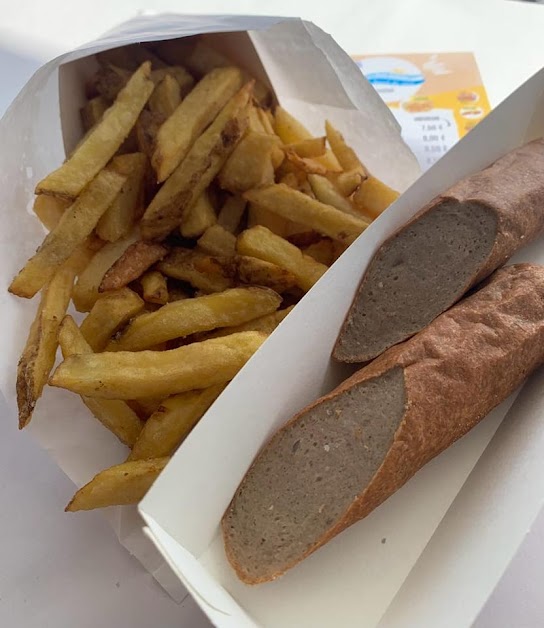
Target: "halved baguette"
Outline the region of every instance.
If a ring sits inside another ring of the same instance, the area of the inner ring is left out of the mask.
[[[367,269],[341,330],[333,355],[337,360],[345,362],[367,362],[391,346],[415,334],[462,297],[464,293],[505,263],[517,251],[544,231],[544,139],[532,142],[506,155],[484,170],[461,181],[429,203],[410,221],[380,247]]]
[[[340,385],[337,389],[302,410],[275,434],[257,457],[239,487],[221,522],[227,557],[242,581],[253,584],[275,579],[382,503],[429,461],[470,430],[517,387],[544,359],[544,265],[518,264],[497,271],[481,289],[438,317],[429,327],[406,342],[392,348]]]

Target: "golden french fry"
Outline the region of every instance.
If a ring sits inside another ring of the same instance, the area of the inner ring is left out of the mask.
[[[33,211],[44,226],[49,231],[53,230],[57,225],[67,208],[71,205],[70,201],[63,198],[47,195],[37,195],[33,205]]]
[[[292,310],[295,305],[292,305],[286,308],[251,320],[238,326],[226,328],[222,328],[209,332],[204,333],[198,336],[199,341],[227,336],[234,333],[238,333],[248,331],[252,331],[263,332],[267,334],[271,334],[279,324]]]
[[[211,202],[207,191],[204,191],[197,199],[195,203],[187,209],[182,218],[180,228],[180,232],[183,237],[192,238],[200,236],[210,227],[216,223],[217,217]]]
[[[225,387],[224,383],[201,390],[190,391],[170,397],[164,400],[158,410],[152,414],[146,422],[144,427],[128,458],[129,461],[144,459],[151,459],[166,456],[171,456],[217,398]]]
[[[233,193],[240,193],[249,189],[274,182],[274,170],[271,157],[272,148],[278,145],[279,141],[276,136],[248,131],[235,148],[219,173],[218,180],[221,187]]]
[[[309,227],[334,239],[344,240],[350,243],[357,238],[368,225],[362,218],[347,214],[329,205],[325,204],[283,184],[274,184],[246,192],[243,197],[253,203],[277,214],[285,218]]]
[[[220,211],[217,219],[217,223],[226,230],[232,233],[236,233],[243,216],[247,202],[242,197],[236,196],[230,196],[225,202]]]
[[[138,351],[149,348],[166,341],[225,326],[234,326],[276,310],[281,303],[281,298],[276,292],[264,287],[241,287],[227,290],[223,292],[170,303],[153,312],[144,314],[134,319],[117,340],[112,340],[106,349],[112,351]]]
[[[252,203],[248,207],[248,227],[252,227],[256,225],[260,225],[264,226],[277,235],[284,237],[287,232],[287,221],[282,217],[272,212]]]
[[[134,445],[143,427],[143,422],[133,410],[122,400],[106,399],[100,399],[82,396],[82,401],[96,418],[125,444],[130,447]],[[61,324],[59,332],[59,343],[64,359],[71,355],[92,353],[92,350],[71,316],[65,316]]]
[[[301,158],[314,158],[322,156],[326,153],[326,137],[316,137],[299,141],[285,146],[286,151],[295,153],[297,155]]]
[[[236,272],[236,277],[242,283],[269,288],[280,294],[289,290],[294,287],[297,283],[296,277],[289,271],[273,263],[254,257],[243,255],[239,255],[235,258]]]
[[[361,213],[355,209],[350,201],[339,193],[335,186],[330,180],[323,176],[315,174],[308,174],[308,180],[315,195],[316,199],[325,204],[334,207],[339,210],[357,217],[364,220],[364,216],[361,216]],[[370,221],[364,221],[368,223]]]
[[[285,145],[296,143],[313,138],[312,134],[295,118],[284,109],[278,106],[275,110],[274,119],[274,131],[280,138]],[[318,158],[319,160],[328,170],[337,171],[341,170],[340,166],[337,159],[328,149],[326,154]]]
[[[167,283],[166,279],[159,271],[149,271],[142,276],[140,280],[142,287],[144,301],[163,305],[168,302],[169,298]]]
[[[241,138],[247,126],[247,107],[252,87],[249,83],[237,93],[224,107],[209,127],[193,144],[187,155],[160,189],[147,209],[141,223],[142,236],[147,239],[162,239],[180,224],[183,215],[209,185]]]
[[[98,288],[106,272],[123,254],[127,248],[137,240],[138,234],[134,233],[126,237],[111,243],[104,245],[92,258],[84,270],[79,276],[73,291],[72,299],[77,310],[81,312],[88,312],[92,307],[99,296]]]
[[[90,100],[81,108],[80,113],[84,131],[88,131],[96,125],[102,118],[108,107],[108,101],[102,96],[96,96]]]
[[[305,291],[309,290],[326,271],[327,267],[306,256],[295,246],[262,226],[256,226],[242,232],[237,240],[237,249],[240,254],[255,257],[272,263],[291,272],[296,277],[297,285]]]
[[[354,170],[336,173],[328,173],[327,176],[335,186],[339,192],[341,194],[346,197],[350,197],[361,184],[363,180],[361,173]]]
[[[18,364],[16,388],[19,414],[19,429],[23,428],[30,422],[35,405],[43,390],[54,364],[58,343],[58,332],[59,326],[68,306],[74,279],[74,273],[71,268],[61,267],[53,276],[50,282],[43,288],[40,304],[35,318],[31,326],[26,344]]]
[[[333,265],[334,257],[333,241],[329,238],[322,238],[317,242],[313,243],[302,249],[302,252],[306,255],[311,257],[318,262],[327,266]]]
[[[100,472],[86,485],[79,489],[66,507],[66,512],[72,512],[106,507],[114,505],[121,505],[136,504],[143,498],[167,463],[170,458],[161,458],[152,460],[142,460],[127,462],[111,467]]]
[[[103,240],[112,242],[129,234],[135,223],[142,216],[144,209],[144,201],[145,179],[147,164],[147,159],[144,153],[132,153],[114,157],[110,166],[112,170],[126,177],[126,180],[116,198],[100,219],[96,227],[96,232]]]
[[[90,312],[80,325],[81,333],[94,352],[102,351],[112,336],[126,323],[134,316],[144,308],[144,301],[133,291],[126,287],[105,294],[95,302]]]
[[[181,95],[179,83],[172,75],[166,74],[162,80],[157,84],[149,99],[148,105],[150,110],[166,119],[172,115],[181,102]]]
[[[263,125],[259,112],[259,108],[254,105],[250,105],[248,112],[248,120],[249,118],[248,127],[250,131],[257,133],[268,133],[267,129]]]
[[[134,129],[136,137],[137,146],[137,150],[145,154],[148,159],[151,159],[155,148],[156,138],[158,132],[165,119],[163,115],[145,108],[141,113],[137,121]]]
[[[366,169],[352,148],[346,143],[342,134],[327,120],[325,126],[327,139],[333,152],[344,171],[354,171],[360,173],[364,179],[368,174]]]
[[[290,162],[297,168],[307,175],[312,174],[318,174],[324,176],[328,173],[328,169],[316,159],[300,157],[298,154],[291,150],[286,150],[286,159]]]
[[[165,181],[185,158],[194,143],[210,123],[214,120],[221,110],[241,87],[243,78],[241,71],[233,66],[211,70],[192,90],[164,123],[158,131],[156,148],[152,158],[152,165],[155,170],[159,182]]]
[[[100,218],[119,192],[126,179],[113,171],[103,170],[91,182],[76,200],[64,213],[56,227],[48,234],[36,253],[27,263],[11,283],[9,291],[19,296],[30,298],[49,280],[55,271],[85,240],[91,233]]]
[[[212,255],[225,256],[229,257],[234,255],[236,247],[236,237],[219,224],[216,224],[209,227],[199,239],[197,243],[201,250]]]
[[[272,135],[276,135],[273,126],[273,117],[269,109],[265,110],[259,107],[257,111],[259,117],[262,125],[266,133]],[[261,101],[257,98],[256,98],[259,103]]]
[[[161,244],[139,240],[130,245],[105,273],[98,288],[98,292],[106,292],[112,290],[116,290],[125,286],[132,281],[137,279],[154,264],[166,256],[169,249]]]
[[[399,193],[388,186],[370,174],[367,179],[363,182],[353,195],[353,202],[361,211],[373,219],[377,217],[399,197]]]
[[[195,84],[195,80],[187,70],[181,66],[178,65],[174,66],[168,66],[151,71],[151,79],[156,86],[167,76],[174,78],[177,82],[179,87],[179,91],[181,98],[186,96]]]
[[[158,410],[164,400],[163,397],[158,398],[152,397],[144,398],[129,400],[127,402],[128,405],[132,407],[137,414],[143,419],[147,420],[150,416]]]
[[[234,285],[231,273],[227,273],[224,265],[221,260],[198,251],[177,247],[171,251],[169,255],[157,265],[158,270],[169,277],[186,282],[205,293],[221,292]]]
[[[225,337],[186,345],[169,351],[123,351],[71,356],[58,366],[50,379],[50,385],[68,389],[80,394],[94,397],[116,399],[129,399],[153,396],[166,396],[194,389],[200,389],[230,381],[264,342],[266,335],[259,332],[243,332]]]
[[[120,92],[114,103],[104,114],[100,122],[81,145],[63,165],[38,183],[36,193],[46,193],[69,197],[77,197],[83,189],[101,170],[115,154],[130,132],[153,89],[153,83],[149,80],[150,64],[146,62],[134,73],[126,85]]]

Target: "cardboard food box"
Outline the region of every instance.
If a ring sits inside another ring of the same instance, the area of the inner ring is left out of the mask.
[[[278,101],[317,134],[323,134],[325,118],[340,128],[374,173],[396,189],[404,190],[420,175],[416,160],[402,140],[397,122],[348,56],[327,34],[311,24],[296,19],[165,15],[139,18],[121,26],[101,39],[52,61],[39,70],[20,93],[0,123],[0,158],[2,286],[0,293],[0,322],[5,330],[0,387],[13,413],[7,420],[15,421],[15,387],[16,365],[36,309],[37,297],[30,303],[7,294],[6,287],[42,240],[45,232],[31,210],[35,183],[60,164],[82,135],[79,109],[85,98],[85,82],[96,67],[93,53],[126,44],[205,34],[211,43],[272,88]],[[91,416],[76,394],[47,387],[38,403],[29,430],[78,487],[86,483],[100,470],[125,460],[128,449]],[[261,374],[259,365],[245,370],[238,382],[246,380],[246,389],[256,386],[263,396],[272,384],[296,376],[298,394],[279,409],[272,403],[269,413],[277,424],[291,409],[313,397],[322,388],[328,349],[324,344],[318,355],[319,370],[307,369],[297,356],[303,345],[282,355],[269,380],[269,369]],[[142,521],[135,507],[110,508],[104,511],[124,546],[134,554],[176,600],[182,599],[187,592],[142,531]],[[256,442],[251,426],[239,428],[247,418],[252,401],[241,396],[229,411],[237,421],[225,420],[221,431],[212,436],[221,445],[218,459],[210,462],[223,476],[226,464],[231,482],[206,486],[205,491],[222,492],[225,499],[234,479],[240,476]],[[182,505],[176,498],[175,511],[198,527],[200,521],[210,522],[202,527],[211,534],[217,522],[217,512],[212,517],[205,499],[201,506],[193,497]],[[335,291],[343,294],[340,310],[350,299],[349,281],[335,285]],[[270,433],[271,423],[249,420],[260,427],[257,442]],[[300,307],[306,314],[319,293],[311,292]],[[234,446],[245,444],[245,452],[239,460]],[[307,319],[308,329],[314,329],[317,322],[313,316]],[[328,387],[339,376],[333,373],[324,386]]]
[[[543,372],[537,372],[522,390],[516,403],[514,393],[467,435],[423,468],[412,480],[365,519],[352,526],[278,580],[257,586],[242,585],[226,561],[219,527],[222,516],[251,461],[274,431],[307,403],[333,388],[347,373],[329,360],[332,348],[361,276],[377,247],[433,197],[467,175],[485,167],[510,150],[544,134],[544,69],[524,84],[416,182],[368,228],[308,294],[255,355],[201,421],[142,502],[139,509],[147,523],[149,535],[212,622],[221,627],[262,626],[308,628],[357,625],[366,628],[469,628],[540,510],[544,499],[542,461],[544,398],[542,394]],[[544,262],[543,238],[522,250],[512,261]]]

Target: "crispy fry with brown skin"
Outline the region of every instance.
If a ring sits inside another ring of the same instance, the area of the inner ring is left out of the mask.
[[[200,389],[230,381],[264,342],[266,335],[259,332],[243,332],[225,337],[186,345],[167,351],[130,351],[104,352],[99,354],[71,356],[58,366],[50,379],[50,385],[65,388],[81,394],[100,398],[121,399],[155,396],[166,396],[195,389]]]
[[[194,250],[176,247],[157,266],[158,270],[169,277],[189,283],[195,288],[206,293],[220,292],[234,286],[230,264],[230,260],[226,258],[222,259]]]
[[[295,276],[297,283],[304,291],[308,291],[326,271],[327,267],[306,256],[295,246],[261,226],[256,226],[241,233],[237,241],[237,249],[240,254],[256,257],[272,263],[285,269]]]
[[[212,181],[245,132],[248,123],[247,108],[253,84],[249,83],[243,88],[228,102],[205,132],[196,140],[187,155],[160,189],[147,209],[141,223],[142,236],[146,239],[162,239],[180,224],[185,212],[197,199]]]
[[[106,293],[97,300],[87,317],[81,323],[81,332],[86,341],[94,352],[102,351],[114,334],[126,323],[143,309],[144,301],[133,291],[125,287],[120,289]]]
[[[74,271],[68,267],[61,267],[54,275],[48,285],[44,287],[36,316],[31,326],[26,344],[18,364],[16,388],[19,413],[19,429],[23,428],[30,422],[35,405],[42,392],[54,364],[58,343],[58,329],[69,303],[74,277]]]
[[[122,176],[112,171],[102,170],[85,189],[72,205],[65,211],[57,225],[46,237],[36,253],[27,263],[11,283],[9,290],[16,295],[28,298],[33,297],[53,275],[56,269],[70,257],[86,240],[102,215],[113,201],[119,192],[126,179]]]
[[[66,512],[73,512],[83,510],[90,510],[115,505],[137,504],[143,498],[167,463],[170,458],[161,458],[152,460],[142,460],[127,462],[111,467],[100,472],[86,485],[79,489],[66,507]]]
[[[242,86],[242,74],[240,70],[234,67],[217,68],[208,73],[193,89],[162,125],[157,135],[157,145],[152,158],[152,164],[157,174],[157,180],[161,182],[166,180],[187,155],[192,145],[214,119],[226,104]]]
[[[91,132],[86,139],[62,166],[38,183],[35,193],[46,193],[75,198],[89,182],[93,179],[115,154],[130,132],[153,90],[154,86],[149,78],[150,64],[145,62],[132,76],[126,86],[122,89],[113,105],[105,113],[100,122]]]
[[[168,302],[169,296],[167,282],[166,278],[158,271],[148,271],[141,277],[140,282],[142,286],[143,298],[146,302],[158,304],[162,305]]]
[[[225,326],[234,326],[276,310],[281,305],[281,297],[275,292],[267,288],[253,286],[234,288],[223,292],[170,303],[153,312],[144,314],[136,318],[128,325],[119,338],[110,342],[106,350],[123,351],[140,351],[154,346],[160,343]]]
[[[130,447],[135,443],[143,427],[143,422],[124,400],[100,399],[82,396],[82,401],[96,418],[122,442]],[[71,316],[65,316],[61,324],[59,332],[59,343],[64,359],[71,355],[92,353],[92,350]]]
[[[127,285],[132,281],[137,279],[154,264],[164,258],[168,252],[168,248],[160,244],[156,243],[139,240],[128,247],[118,260],[106,271],[98,288],[98,292],[104,292],[121,288]]]
[[[128,461],[154,458],[172,455],[224,389],[226,385],[220,384],[206,389],[195,391],[190,391],[167,398],[156,411],[147,420],[143,429],[128,458]]]
[[[353,242],[368,225],[363,219],[350,215],[310,197],[283,184],[275,184],[246,192],[243,197],[251,202],[283,217],[306,226],[334,239]]]

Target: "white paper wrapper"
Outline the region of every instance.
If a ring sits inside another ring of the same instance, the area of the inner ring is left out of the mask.
[[[140,505],[150,535],[205,612],[217,626],[311,627],[350,626],[400,628],[421,626],[468,628],[487,597],[544,501],[544,485],[538,480],[530,492],[524,484],[532,481],[527,472],[542,476],[542,453],[515,428],[526,429],[535,443],[543,442],[544,428],[536,417],[544,415],[544,400],[531,385],[523,396],[473,477],[471,472],[517,395],[513,394],[471,432],[421,470],[410,482],[362,521],[348,529],[277,581],[252,587],[241,584],[226,561],[219,531],[220,519],[255,454],[276,428],[309,402],[339,383],[346,373],[330,362],[330,353],[363,271],[380,243],[436,195],[466,175],[481,170],[508,151],[544,133],[544,71],[540,72],[493,112],[397,200],[395,204],[373,223],[318,283],[239,374],[191,434]],[[515,258],[544,264],[542,237]],[[450,511],[419,564],[418,559],[458,494],[459,498]],[[415,564],[414,575],[401,587]],[[196,504],[194,511],[187,511],[187,504]],[[467,491],[459,492],[468,477]]]
[[[0,124],[0,210],[3,222],[0,240],[1,268],[0,313],[2,328],[10,332],[4,335],[0,387],[15,415],[15,367],[36,309],[37,299],[30,303],[8,295],[6,289],[11,279],[43,239],[43,229],[30,211],[35,183],[64,160],[64,147],[70,149],[81,135],[79,108],[83,101],[83,82],[93,68],[93,60],[86,57],[100,50],[128,43],[165,39],[202,33],[224,33],[213,35],[215,44],[272,86],[280,103],[306,123],[310,129],[322,134],[324,119],[328,118],[346,134],[374,173],[399,190],[404,190],[419,174],[416,160],[402,141],[397,123],[351,60],[325,33],[310,23],[289,19],[256,17],[163,15],[136,19],[121,26],[101,39],[56,59],[40,69],[17,97]],[[76,485],[81,486],[101,469],[123,461],[127,454],[126,448],[91,416],[77,396],[58,389],[47,389],[37,406],[29,429]],[[105,512],[121,541],[159,581],[174,598],[180,600],[185,590],[141,531],[141,520],[135,508],[112,508]],[[306,377],[300,381],[300,400],[311,398],[316,385]],[[192,501],[182,505],[186,512],[199,512],[199,505]],[[241,472],[239,463],[233,470],[235,477]],[[58,112],[62,110],[62,131]]]

